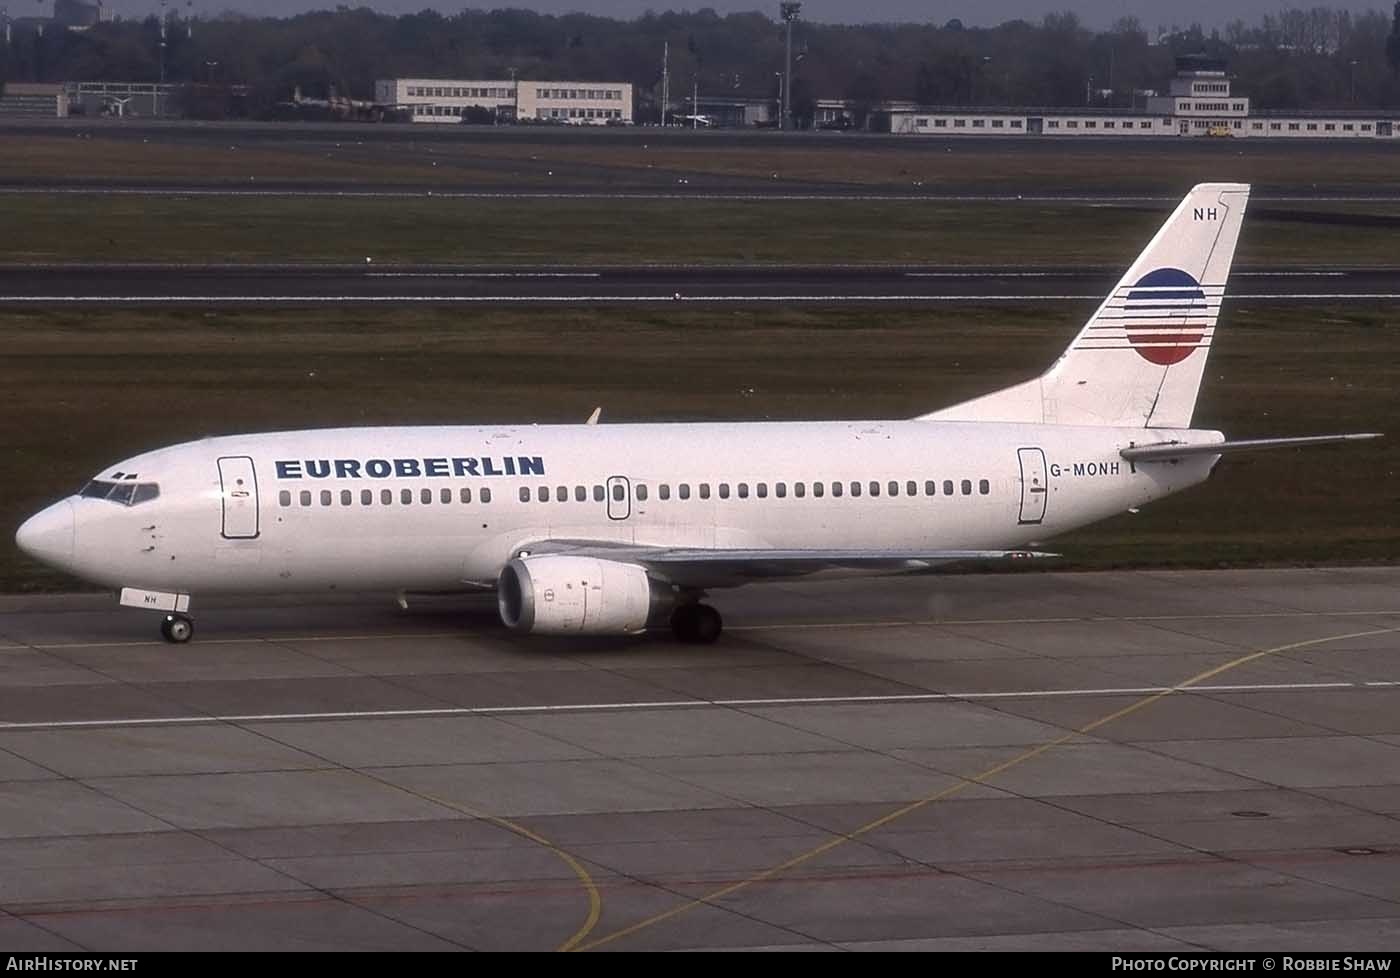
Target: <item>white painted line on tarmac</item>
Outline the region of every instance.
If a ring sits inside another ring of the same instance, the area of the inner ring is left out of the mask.
[[[711,303],[867,301],[872,302],[1064,301],[1102,299],[1100,295],[1018,295],[996,294],[973,295],[847,294],[747,295],[574,295],[552,296],[528,295],[313,295],[191,295],[26,295],[0,296],[0,302],[47,303],[113,303],[134,304],[209,303],[265,304],[278,303],[534,303],[553,304],[576,303],[665,303],[682,302]]]
[[[1167,693],[1186,694],[1244,692],[1311,691],[1367,688],[1372,684],[1357,682],[1327,682],[1319,683],[1235,684],[1220,685],[1119,687],[1084,689],[1060,689],[851,696],[680,700],[383,710],[97,719],[89,720],[13,722],[0,723],[0,732],[13,731],[185,725],[220,723],[260,723],[519,715],[588,712],[634,712],[671,709],[904,704],[964,701],[1047,698],[1157,695]]]
[[[492,279],[596,279],[602,276],[596,272],[370,272],[364,277],[371,278],[429,278]]]
[[[1022,625],[1088,623],[1216,621],[1309,618],[1400,617],[1400,610],[1327,612],[1296,611],[1161,615],[995,618],[908,619],[826,622],[787,622],[726,626],[726,631],[741,632],[927,627],[936,626],[952,627],[976,625]],[[469,639],[482,636],[466,631],[446,632],[265,636],[253,635],[237,638],[201,638],[198,645],[285,644],[303,642],[347,642],[380,640]],[[144,640],[140,641],[101,641],[58,643],[29,643],[0,648],[0,652],[13,651],[57,651],[94,648],[170,648],[164,641]]]
[[[572,295],[554,296],[528,295],[258,295],[0,295],[0,302],[40,304],[178,304],[184,303],[245,304],[375,304],[398,303],[441,304],[550,304],[619,303],[638,304],[665,303],[792,303],[853,302],[892,303],[1047,302],[1099,300],[1100,294],[975,294],[971,295],[883,294],[836,294],[748,295],[633,295]],[[1252,301],[1314,301],[1347,302],[1400,300],[1400,293],[1247,293],[1231,297],[1234,305]]]

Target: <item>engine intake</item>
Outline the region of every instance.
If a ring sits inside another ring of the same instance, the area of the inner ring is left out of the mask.
[[[653,612],[663,606],[665,596],[640,565],[589,557],[560,554],[546,554],[513,559],[504,567],[498,582],[498,606],[502,623],[516,632],[535,634],[583,634],[614,635],[635,634],[644,631]]]

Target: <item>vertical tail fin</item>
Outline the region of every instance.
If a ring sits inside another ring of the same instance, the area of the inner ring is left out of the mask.
[[[1051,369],[1037,379],[923,416],[930,420],[1020,421],[1115,426],[1189,428],[1249,195],[1248,184],[1200,184],[1187,195]]]

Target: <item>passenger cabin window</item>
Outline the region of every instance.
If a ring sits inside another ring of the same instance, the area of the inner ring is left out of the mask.
[[[961,490],[963,495],[972,495],[972,484],[970,480],[965,479],[961,481]]]
[[[795,498],[805,498],[805,483],[801,482],[796,482],[793,488]]]
[[[859,497],[861,494],[861,484],[855,480],[850,483],[850,495],[853,497]]]
[[[990,485],[989,480],[983,479],[979,481],[979,493],[983,495],[989,494],[990,490]]]
[[[381,490],[381,505],[391,505],[393,501],[393,495],[392,490],[386,488],[386,489]]]
[[[749,494],[749,487],[747,483],[738,483],[738,498],[748,498]]]
[[[459,499],[462,504],[469,504],[471,501],[472,495],[470,487],[462,487],[459,492]]]
[[[411,505],[413,498],[412,490],[408,488],[402,488],[400,495],[400,500],[403,505]]]
[[[519,490],[519,500],[522,502],[529,502],[530,498],[529,487],[522,486]]]
[[[282,490],[279,494],[279,504],[283,507],[289,507],[291,504],[291,492],[287,490]]]
[[[825,487],[823,482],[814,482],[812,486],[812,493],[814,497],[819,498],[823,497]]]
[[[308,490],[301,490],[299,494],[299,499],[300,505],[305,507],[312,505],[312,493]]]
[[[701,483],[699,486],[699,497],[702,499],[707,499],[711,498],[711,489],[709,483]]]
[[[638,501],[646,501],[648,498],[648,487],[644,484],[638,484],[635,488],[636,497]],[[617,486],[616,489],[621,490],[622,486]]]
[[[756,484],[755,490],[757,498],[767,498],[768,492],[767,484],[761,482]]]
[[[448,488],[442,488],[440,491],[440,502],[444,504],[450,504],[452,501],[452,491]]]
[[[420,500],[422,504],[427,505],[432,503],[433,499],[432,489],[424,488],[420,492]]]
[[[625,492],[624,487],[620,484],[615,484],[612,488],[612,499],[617,502],[621,502],[625,500]]]
[[[330,506],[332,503],[332,492],[329,490],[320,490],[320,504],[323,506]]]
[[[926,480],[924,486],[925,496],[933,496],[937,494],[937,489],[936,482],[932,480]]]
[[[568,488],[565,486],[556,486],[556,501],[561,502],[567,502],[569,498]]]
[[[353,504],[353,495],[352,491],[348,489],[341,490],[341,506],[349,506]]]
[[[548,486],[538,486],[536,493],[536,497],[539,502],[548,502],[550,498],[550,490]]]
[[[869,484],[869,495],[873,497],[878,497],[880,494],[880,483],[872,480]]]
[[[580,502],[586,502],[588,495],[586,486],[577,485],[574,492],[575,501]]]
[[[943,483],[943,493],[946,495],[954,495],[954,484],[952,480],[945,480]]]
[[[662,500],[669,500],[670,496],[670,488],[668,484],[661,484],[658,488],[659,498]]]
[[[482,488],[480,491],[480,501],[484,504],[489,504],[492,499],[492,494],[490,488]]]
[[[682,483],[678,488],[678,495],[681,500],[688,500],[691,495],[690,485]]]
[[[843,495],[843,484],[840,482],[833,482],[831,485],[831,496],[838,498]]]
[[[775,484],[775,496],[778,498],[786,498],[787,494],[787,485],[783,482],[779,482]]]
[[[605,501],[606,497],[605,490],[602,485],[595,485],[593,488],[593,496],[594,500],[600,502]]]
[[[728,499],[730,494],[730,487],[728,483],[721,483],[719,486],[719,497],[722,499]]]
[[[372,505],[373,501],[373,491],[369,489],[361,489],[361,505],[366,506]]]
[[[906,484],[906,496],[917,496],[918,492],[918,487],[915,481],[910,480]]]
[[[888,495],[893,496],[899,496],[899,482],[891,480],[888,484],[887,488],[888,490]]]

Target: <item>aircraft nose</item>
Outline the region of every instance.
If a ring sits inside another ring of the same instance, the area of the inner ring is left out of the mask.
[[[30,518],[21,525],[16,534],[16,542],[20,549],[33,558],[50,565],[64,566],[72,561],[75,548],[75,523],[72,502],[65,500],[48,507]]]

